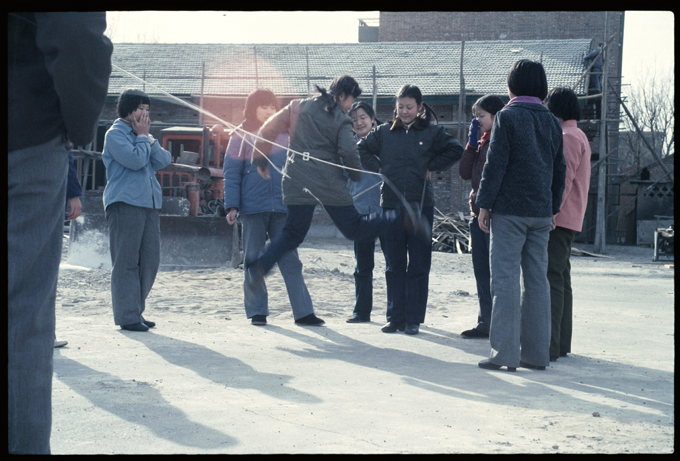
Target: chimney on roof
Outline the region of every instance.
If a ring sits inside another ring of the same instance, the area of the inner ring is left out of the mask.
[[[359,43],[372,42],[379,42],[379,19],[359,19],[359,28],[358,39]]]

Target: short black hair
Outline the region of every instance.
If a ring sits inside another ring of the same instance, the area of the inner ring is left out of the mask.
[[[143,91],[136,89],[127,89],[120,94],[117,103],[117,110],[119,118],[124,118],[134,111],[142,104],[150,105],[150,98]]]
[[[543,67],[541,63],[527,59],[516,61],[512,66],[507,77],[507,83],[509,91],[516,96],[528,96],[537,97],[543,101],[547,95],[548,89],[547,78]]]
[[[257,117],[256,112],[258,107],[273,105],[278,110],[280,106],[276,96],[270,89],[256,89],[248,95],[245,105],[244,114],[246,120],[256,120]]]
[[[563,120],[574,120],[579,121],[581,116],[578,98],[574,91],[567,87],[559,87],[551,90],[548,94],[546,100],[546,104],[551,113]]]
[[[481,97],[473,104],[472,109],[472,113],[474,117],[477,108],[480,108],[492,115],[496,116],[494,115],[499,111],[506,105],[499,96],[493,95],[486,95]]]
[[[355,101],[348,112],[350,116],[359,109],[363,109],[367,114],[370,118],[375,119],[375,113],[371,105],[369,104],[365,101]]]

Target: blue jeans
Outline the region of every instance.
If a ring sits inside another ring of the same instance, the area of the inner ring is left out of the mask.
[[[286,221],[286,213],[274,212],[265,212],[238,216],[242,224],[242,233],[244,253],[244,259],[249,262],[260,256],[264,250],[267,239],[273,240],[281,233]],[[296,249],[282,255],[277,264],[285,283],[293,313],[294,319],[297,320],[313,313],[313,304],[302,274],[302,266]],[[254,297],[244,296],[244,301],[247,318],[251,318],[255,315],[269,315],[267,287],[263,279],[261,284],[254,289]]]
[[[475,328],[480,331],[488,334],[491,321],[492,302],[490,284],[490,266],[489,257],[490,235],[479,228],[477,217],[473,217],[469,224],[471,245],[471,252],[479,304],[478,323]]]
[[[387,306],[387,321],[399,323],[410,322],[419,324],[424,322],[428,295],[432,250],[432,241],[407,231],[402,220],[384,237],[384,253],[386,262]],[[421,214],[432,229],[434,207],[424,207]]]
[[[288,205],[288,212],[286,222],[281,232],[271,243],[263,255],[254,261],[245,260],[245,267],[259,265],[263,270],[264,274],[268,273],[275,263],[279,261],[285,253],[296,249],[304,240],[311,225],[314,211],[316,205]],[[336,226],[347,239],[355,241],[374,239],[383,233],[395,220],[395,214],[388,215],[382,214],[361,215],[352,204],[348,206],[325,206],[324,208]]]
[[[548,255],[547,249],[552,217],[522,217],[492,213],[491,220],[490,253],[491,275],[491,291],[493,303],[489,340],[492,349],[490,359],[492,363],[503,366],[519,367],[519,360],[537,366],[548,366],[551,329],[550,296],[550,289],[547,277]]]
[[[55,304],[59,265],[61,256],[68,167],[68,149],[60,136],[42,145],[8,152],[8,195],[7,232],[8,254],[8,449],[10,453],[50,454],[50,437],[52,417],[51,402],[55,329]]]

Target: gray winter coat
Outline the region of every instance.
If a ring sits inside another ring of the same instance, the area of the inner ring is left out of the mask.
[[[346,170],[351,180],[358,181],[361,177],[361,164],[353,132],[351,119],[336,105],[330,112],[326,111],[322,97],[294,100],[268,120],[260,129],[258,138],[251,162],[260,167],[271,166],[264,156],[269,154],[271,147],[270,141],[274,141],[278,134],[290,131],[290,143],[282,181],[283,203],[287,205],[306,205],[321,204],[331,206],[351,206],[353,202],[343,172],[343,165],[351,169]]]

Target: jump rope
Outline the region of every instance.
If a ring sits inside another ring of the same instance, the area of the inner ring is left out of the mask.
[[[418,217],[423,207],[427,183],[427,179],[424,183],[420,205],[416,213],[401,193],[387,177],[381,173],[352,168],[347,166],[341,165],[311,156],[309,152],[299,152],[266,139],[257,134],[246,131],[240,127],[223,120],[212,113],[200,107],[179,98],[112,63],[112,67],[144,84],[152,87],[175,102],[215,119],[227,127],[230,135],[239,132],[243,141],[238,155],[241,156],[243,147],[243,142],[247,142],[253,149],[258,151],[269,163],[271,167],[283,176],[292,179],[283,171],[278,169],[267,155],[255,147],[255,142],[250,141],[253,139],[262,140],[272,145],[286,150],[288,154],[298,155],[305,161],[312,160],[348,170],[357,171],[363,174],[370,174],[379,176],[397,196],[402,204],[410,219],[414,229],[418,227],[420,222]],[[321,201],[307,188],[303,186],[302,191],[311,195],[321,206],[326,211]],[[376,184],[352,197],[353,199],[373,188],[381,184],[376,182]],[[292,157],[289,157],[292,164],[296,160]]]

